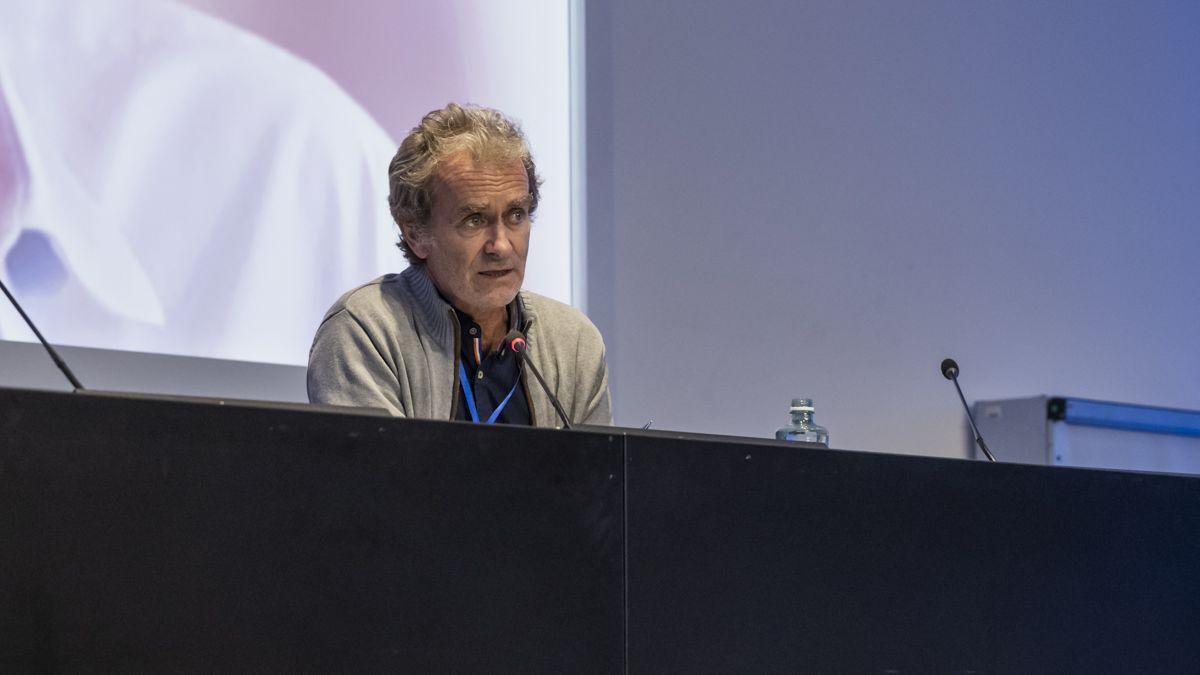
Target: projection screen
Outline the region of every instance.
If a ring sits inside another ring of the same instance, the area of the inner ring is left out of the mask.
[[[525,287],[566,302],[572,302],[572,143],[570,3],[551,0],[505,1],[364,0],[344,3],[304,0],[41,0],[0,6],[0,274],[52,344],[291,365],[304,365],[312,335],[326,310],[341,293],[384,273],[404,268],[387,205],[387,165],[399,141],[427,111],[455,100],[499,108],[523,124],[545,183],[533,232]],[[7,303],[0,310],[0,339],[32,341],[34,337]]]

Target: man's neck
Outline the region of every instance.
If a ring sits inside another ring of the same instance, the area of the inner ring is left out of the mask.
[[[509,307],[505,306],[486,312],[475,314],[467,309],[459,307],[442,293],[435,281],[433,285],[440,298],[456,310],[467,316],[481,328],[480,343],[481,351],[485,354],[489,354],[497,348],[509,329]]]
[[[508,330],[507,308],[502,308],[487,317],[472,317],[479,325],[481,329],[481,346],[483,353],[488,354],[496,349]]]

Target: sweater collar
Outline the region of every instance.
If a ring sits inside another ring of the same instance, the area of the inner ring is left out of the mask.
[[[424,265],[411,265],[400,274],[401,279],[417,302],[422,322],[428,327],[431,333],[443,344],[453,343],[454,331],[453,308],[441,295],[429,276]],[[526,335],[537,317],[530,301],[530,296],[523,288],[513,301],[516,305],[516,312],[510,312],[510,316],[519,323],[511,327],[519,327]]]

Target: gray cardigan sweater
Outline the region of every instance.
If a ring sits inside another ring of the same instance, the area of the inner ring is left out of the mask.
[[[310,352],[307,379],[309,400],[314,403],[383,408],[398,416],[448,420],[461,403],[456,376],[459,354],[459,327],[453,309],[439,295],[422,266],[413,266],[398,274],[388,274],[348,292],[332,306],[318,329]],[[509,313],[522,320],[530,357],[558,398],[572,424],[607,425],[612,422],[604,346],[599,332],[581,312],[560,302],[523,290],[517,295],[518,311]],[[521,369],[534,426],[557,427],[562,423],[535,378]]]

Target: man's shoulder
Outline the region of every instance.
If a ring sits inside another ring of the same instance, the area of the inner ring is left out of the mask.
[[[521,290],[522,301],[536,328],[557,336],[563,336],[572,333],[580,334],[580,336],[600,340],[600,333],[588,317],[580,310],[570,305],[546,296],[526,290]]]
[[[395,315],[397,311],[404,311],[408,303],[402,287],[400,274],[389,273],[362,284],[344,293],[327,311],[324,320],[327,321],[336,314],[345,313],[351,315],[360,321]]]

